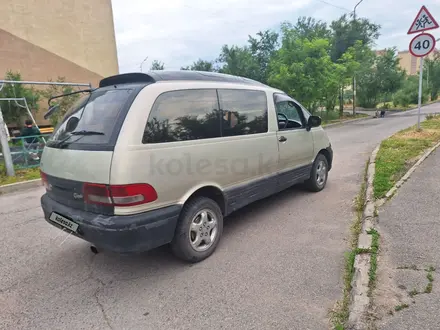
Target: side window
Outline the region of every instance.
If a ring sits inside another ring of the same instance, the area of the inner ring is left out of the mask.
[[[267,98],[266,93],[262,91],[244,90],[220,89],[218,91],[220,106],[222,110],[222,136],[231,136],[251,134],[264,133],[268,131]]]
[[[311,115],[306,109],[302,108],[303,113],[305,120],[306,124],[308,120]]]
[[[305,115],[301,107],[289,97],[287,95],[279,94],[275,94],[274,98],[278,121],[278,129],[294,129],[305,128]]]
[[[218,102],[216,90],[211,89],[205,90],[184,90],[172,91],[161,94],[156,100],[151,111],[143,134],[142,143],[156,143],[181,141],[221,137],[220,122],[220,113],[218,109]]]

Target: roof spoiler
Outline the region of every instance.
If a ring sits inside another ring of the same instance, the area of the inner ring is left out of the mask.
[[[121,74],[108,77],[101,80],[99,84],[99,88],[104,87],[122,84],[133,83],[153,83],[157,81],[150,75],[143,73],[127,73],[125,74]]]

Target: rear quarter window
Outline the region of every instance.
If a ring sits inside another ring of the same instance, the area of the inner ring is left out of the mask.
[[[218,92],[221,111],[222,109],[222,136],[231,136],[253,134],[264,133],[268,131],[268,110],[266,93],[262,91],[233,89],[219,89]]]
[[[142,143],[159,143],[212,138],[221,137],[217,95],[215,89],[201,89],[199,90],[181,90],[166,92],[160,95],[156,100],[151,111],[145,127],[142,139]]]

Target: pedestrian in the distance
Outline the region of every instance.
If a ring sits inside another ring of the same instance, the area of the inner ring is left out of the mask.
[[[38,136],[42,134],[41,133],[39,129],[33,125],[33,121],[29,119],[28,118],[25,122],[25,126],[22,130],[21,132],[21,136],[24,137],[28,136],[28,138],[25,138],[23,142],[24,142],[25,148],[30,151],[29,152],[30,155],[33,160],[39,160],[38,154],[39,142]]]

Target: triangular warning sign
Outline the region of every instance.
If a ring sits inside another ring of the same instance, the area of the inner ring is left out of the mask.
[[[439,28],[438,24],[434,18],[425,6],[422,6],[414,21],[410,27],[407,34],[412,34],[434,29]]]

